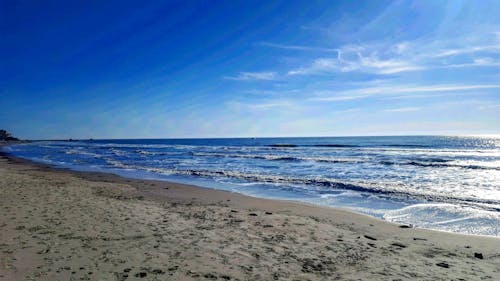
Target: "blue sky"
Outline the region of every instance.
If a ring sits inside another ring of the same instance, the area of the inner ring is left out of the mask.
[[[23,138],[135,138],[374,135],[437,134],[500,134],[500,1],[428,1],[129,1],[5,1],[0,2],[0,126]]]

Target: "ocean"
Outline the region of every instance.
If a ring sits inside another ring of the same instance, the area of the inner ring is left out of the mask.
[[[378,137],[251,138],[203,139],[129,139],[70,141],[40,141],[0,148],[15,156],[74,170],[108,172],[128,177],[165,180],[237,192],[257,197],[303,201],[314,204],[344,208],[398,223],[411,224],[418,227],[469,234],[500,236],[500,138],[489,137],[417,136],[384,136]]]

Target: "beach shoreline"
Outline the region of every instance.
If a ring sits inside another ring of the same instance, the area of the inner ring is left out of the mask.
[[[130,280],[145,278],[149,280],[216,280],[292,280],[297,279],[322,280],[335,279],[346,280],[357,279],[386,280],[390,278],[409,279],[444,279],[455,278],[492,280],[499,276],[500,250],[500,238],[459,234],[423,229],[409,228],[347,210],[318,206],[299,202],[256,198],[236,193],[156,180],[132,179],[105,173],[72,171],[0,154],[1,189],[3,194],[0,224],[2,231],[0,251],[5,254],[0,261],[0,280],[50,280],[67,277],[85,280],[103,279]],[[124,247],[129,238],[135,246]]]
[[[258,197],[231,191],[166,180],[133,178],[103,171],[80,171],[49,164],[37,162],[28,159],[22,158],[0,151],[0,156],[14,162],[36,167],[43,170],[52,171],[59,171],[72,174],[83,179],[131,184],[140,192],[140,196],[149,200],[160,202],[167,200],[192,200],[196,199],[201,201],[201,203],[210,204],[219,203],[226,200],[226,202],[237,201],[240,207],[244,206],[249,209],[256,208],[263,208],[263,206],[276,206],[271,209],[286,208],[291,204],[305,207],[309,215],[315,215],[315,209],[321,210],[325,209],[334,212],[340,212],[344,215],[354,215],[357,221],[363,218],[370,222],[370,220],[386,223],[394,227],[419,229],[429,231],[446,233],[463,236],[500,238],[495,236],[487,235],[467,234],[441,230],[416,227],[412,225],[395,223],[381,218],[362,213],[350,208],[320,205],[296,200],[276,199]]]

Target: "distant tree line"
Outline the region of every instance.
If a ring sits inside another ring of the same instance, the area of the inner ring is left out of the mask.
[[[18,141],[19,139],[14,137],[8,132],[6,130],[0,129],[0,141]]]

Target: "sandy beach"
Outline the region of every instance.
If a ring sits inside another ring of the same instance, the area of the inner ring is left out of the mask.
[[[500,238],[469,236],[413,228],[397,225],[348,211],[293,202],[259,199],[233,193],[168,182],[128,179],[109,174],[76,172],[58,169],[18,159],[0,156],[0,280],[443,280],[500,280]]]

